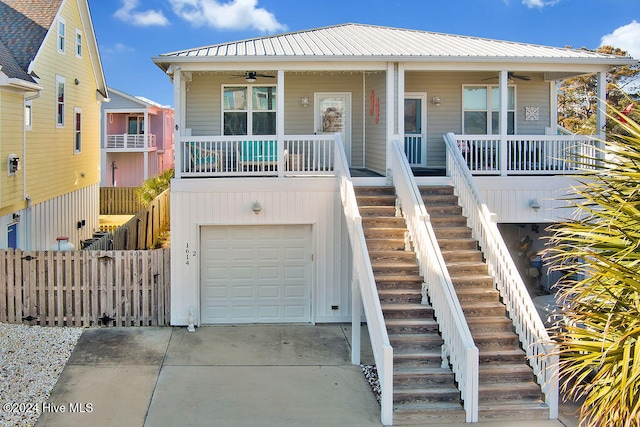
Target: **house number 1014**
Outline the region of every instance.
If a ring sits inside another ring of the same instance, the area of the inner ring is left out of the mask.
[[[196,251],[189,248],[189,244],[187,243],[186,242],[185,259],[185,263],[186,265],[190,265],[190,262],[191,258],[195,258],[196,256]]]

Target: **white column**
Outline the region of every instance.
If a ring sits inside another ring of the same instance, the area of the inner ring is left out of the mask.
[[[500,103],[499,108],[500,146],[499,150],[500,156],[499,156],[501,176],[507,176],[507,143],[508,121],[508,71],[502,69],[499,76],[499,95]],[[488,120],[491,120],[491,111],[488,111],[489,115]],[[491,91],[487,95],[490,100],[491,97]]]
[[[558,83],[555,79],[550,82],[550,132],[553,136],[558,134]]]
[[[352,295],[352,349],[351,360],[353,365],[359,365],[361,361],[361,323],[362,303],[357,272],[354,264],[352,261],[352,279],[351,281]]]
[[[602,71],[597,73],[597,96],[598,102],[597,109],[596,122],[598,137],[601,141],[604,141],[606,137],[606,110],[607,106],[606,101],[607,97],[606,88],[607,84],[606,79],[606,72]]]
[[[144,116],[144,124],[143,128],[144,136],[144,149],[143,172],[143,180],[149,179],[149,146],[150,148],[149,140],[150,136],[149,131],[149,118],[148,109],[145,109]]]
[[[395,124],[396,119],[395,116],[395,101],[397,96],[395,90],[395,63],[387,63],[386,88],[386,104],[385,108],[386,120],[386,165],[385,169],[388,171],[391,164],[391,146],[390,144],[395,132],[396,127]]]
[[[182,147],[181,136],[184,131],[182,128],[185,122],[183,112],[184,108],[182,102],[181,86],[182,86],[181,72],[179,67],[174,67],[173,81],[174,87],[174,119],[175,123],[173,133],[174,131],[174,148],[175,170],[175,179],[181,179],[182,163]]]
[[[285,97],[284,90],[284,70],[278,70],[277,73],[276,98],[276,127],[278,156],[277,157],[277,168],[279,177],[283,177],[285,172],[284,149],[284,127],[285,123],[284,106]]]

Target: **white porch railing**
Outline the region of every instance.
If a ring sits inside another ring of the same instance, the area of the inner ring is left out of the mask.
[[[180,177],[252,176],[333,175],[335,154],[334,135],[297,135],[295,136],[285,136],[280,142],[276,137],[238,136],[200,136],[180,137]]]
[[[340,134],[336,134],[335,147],[335,173],[339,181],[340,193],[344,214],[346,219],[349,237],[352,249],[353,263],[353,281],[352,285],[353,299],[353,350],[352,363],[359,364],[359,334],[361,309],[364,308],[367,325],[381,389],[381,421],[383,425],[392,425],[393,421],[393,349],[390,344],[384,319],[362,226],[362,219],[360,215],[346,157]]]
[[[111,149],[143,149],[156,147],[156,134],[150,134],[146,135],[142,134],[108,134],[102,148]]]
[[[595,166],[597,159],[597,141],[587,135],[507,135],[503,143],[499,135],[454,135],[457,147],[466,163],[469,170],[475,175],[546,175],[578,173],[584,169]]]
[[[394,141],[392,145],[391,162],[391,169],[394,184],[418,260],[425,283],[422,287],[427,287],[444,342],[443,356],[448,357],[464,402],[467,422],[478,422],[479,352],[473,340],[446,266],[427,212],[404,151],[399,141]],[[426,300],[427,289],[423,289],[423,299]]]
[[[474,238],[478,240],[484,255],[491,275],[495,278],[497,288],[501,295],[533,370],[545,396],[550,412],[550,418],[555,420],[558,416],[558,356],[552,353],[553,344],[522,280],[499,231],[493,215],[485,204],[469,170],[466,161],[458,147],[457,137],[451,133],[444,135],[447,151],[447,173],[452,179],[468,222],[473,231]]]
[[[426,166],[426,147],[423,136],[419,134],[404,134],[404,151],[410,165],[413,166]]]

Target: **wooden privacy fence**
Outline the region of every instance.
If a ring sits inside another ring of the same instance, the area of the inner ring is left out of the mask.
[[[92,250],[136,250],[152,248],[161,231],[169,229],[170,219],[170,190],[168,189],[154,199],[152,203],[145,207],[127,222],[112,232],[106,232],[100,237],[94,237],[83,242],[83,249]]]
[[[145,208],[138,200],[135,194],[136,187],[100,187],[100,215],[123,215],[134,214]]]
[[[143,251],[56,251],[26,252],[11,249],[0,251],[0,322],[37,324],[43,326],[148,326],[169,324],[170,270],[170,251],[166,249]]]

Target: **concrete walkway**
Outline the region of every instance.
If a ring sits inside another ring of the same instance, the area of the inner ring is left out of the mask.
[[[195,333],[188,333],[185,328],[103,328],[85,330],[52,392],[45,411],[40,416],[37,426],[127,426],[136,427],[201,426],[380,426],[380,408],[359,367],[350,363],[350,325],[329,324],[325,325],[275,325],[217,326],[198,328]],[[481,423],[477,426],[544,427],[577,426],[577,418],[571,414],[573,407],[563,405],[560,420],[530,423]],[[373,364],[366,331],[363,327],[363,363]]]

